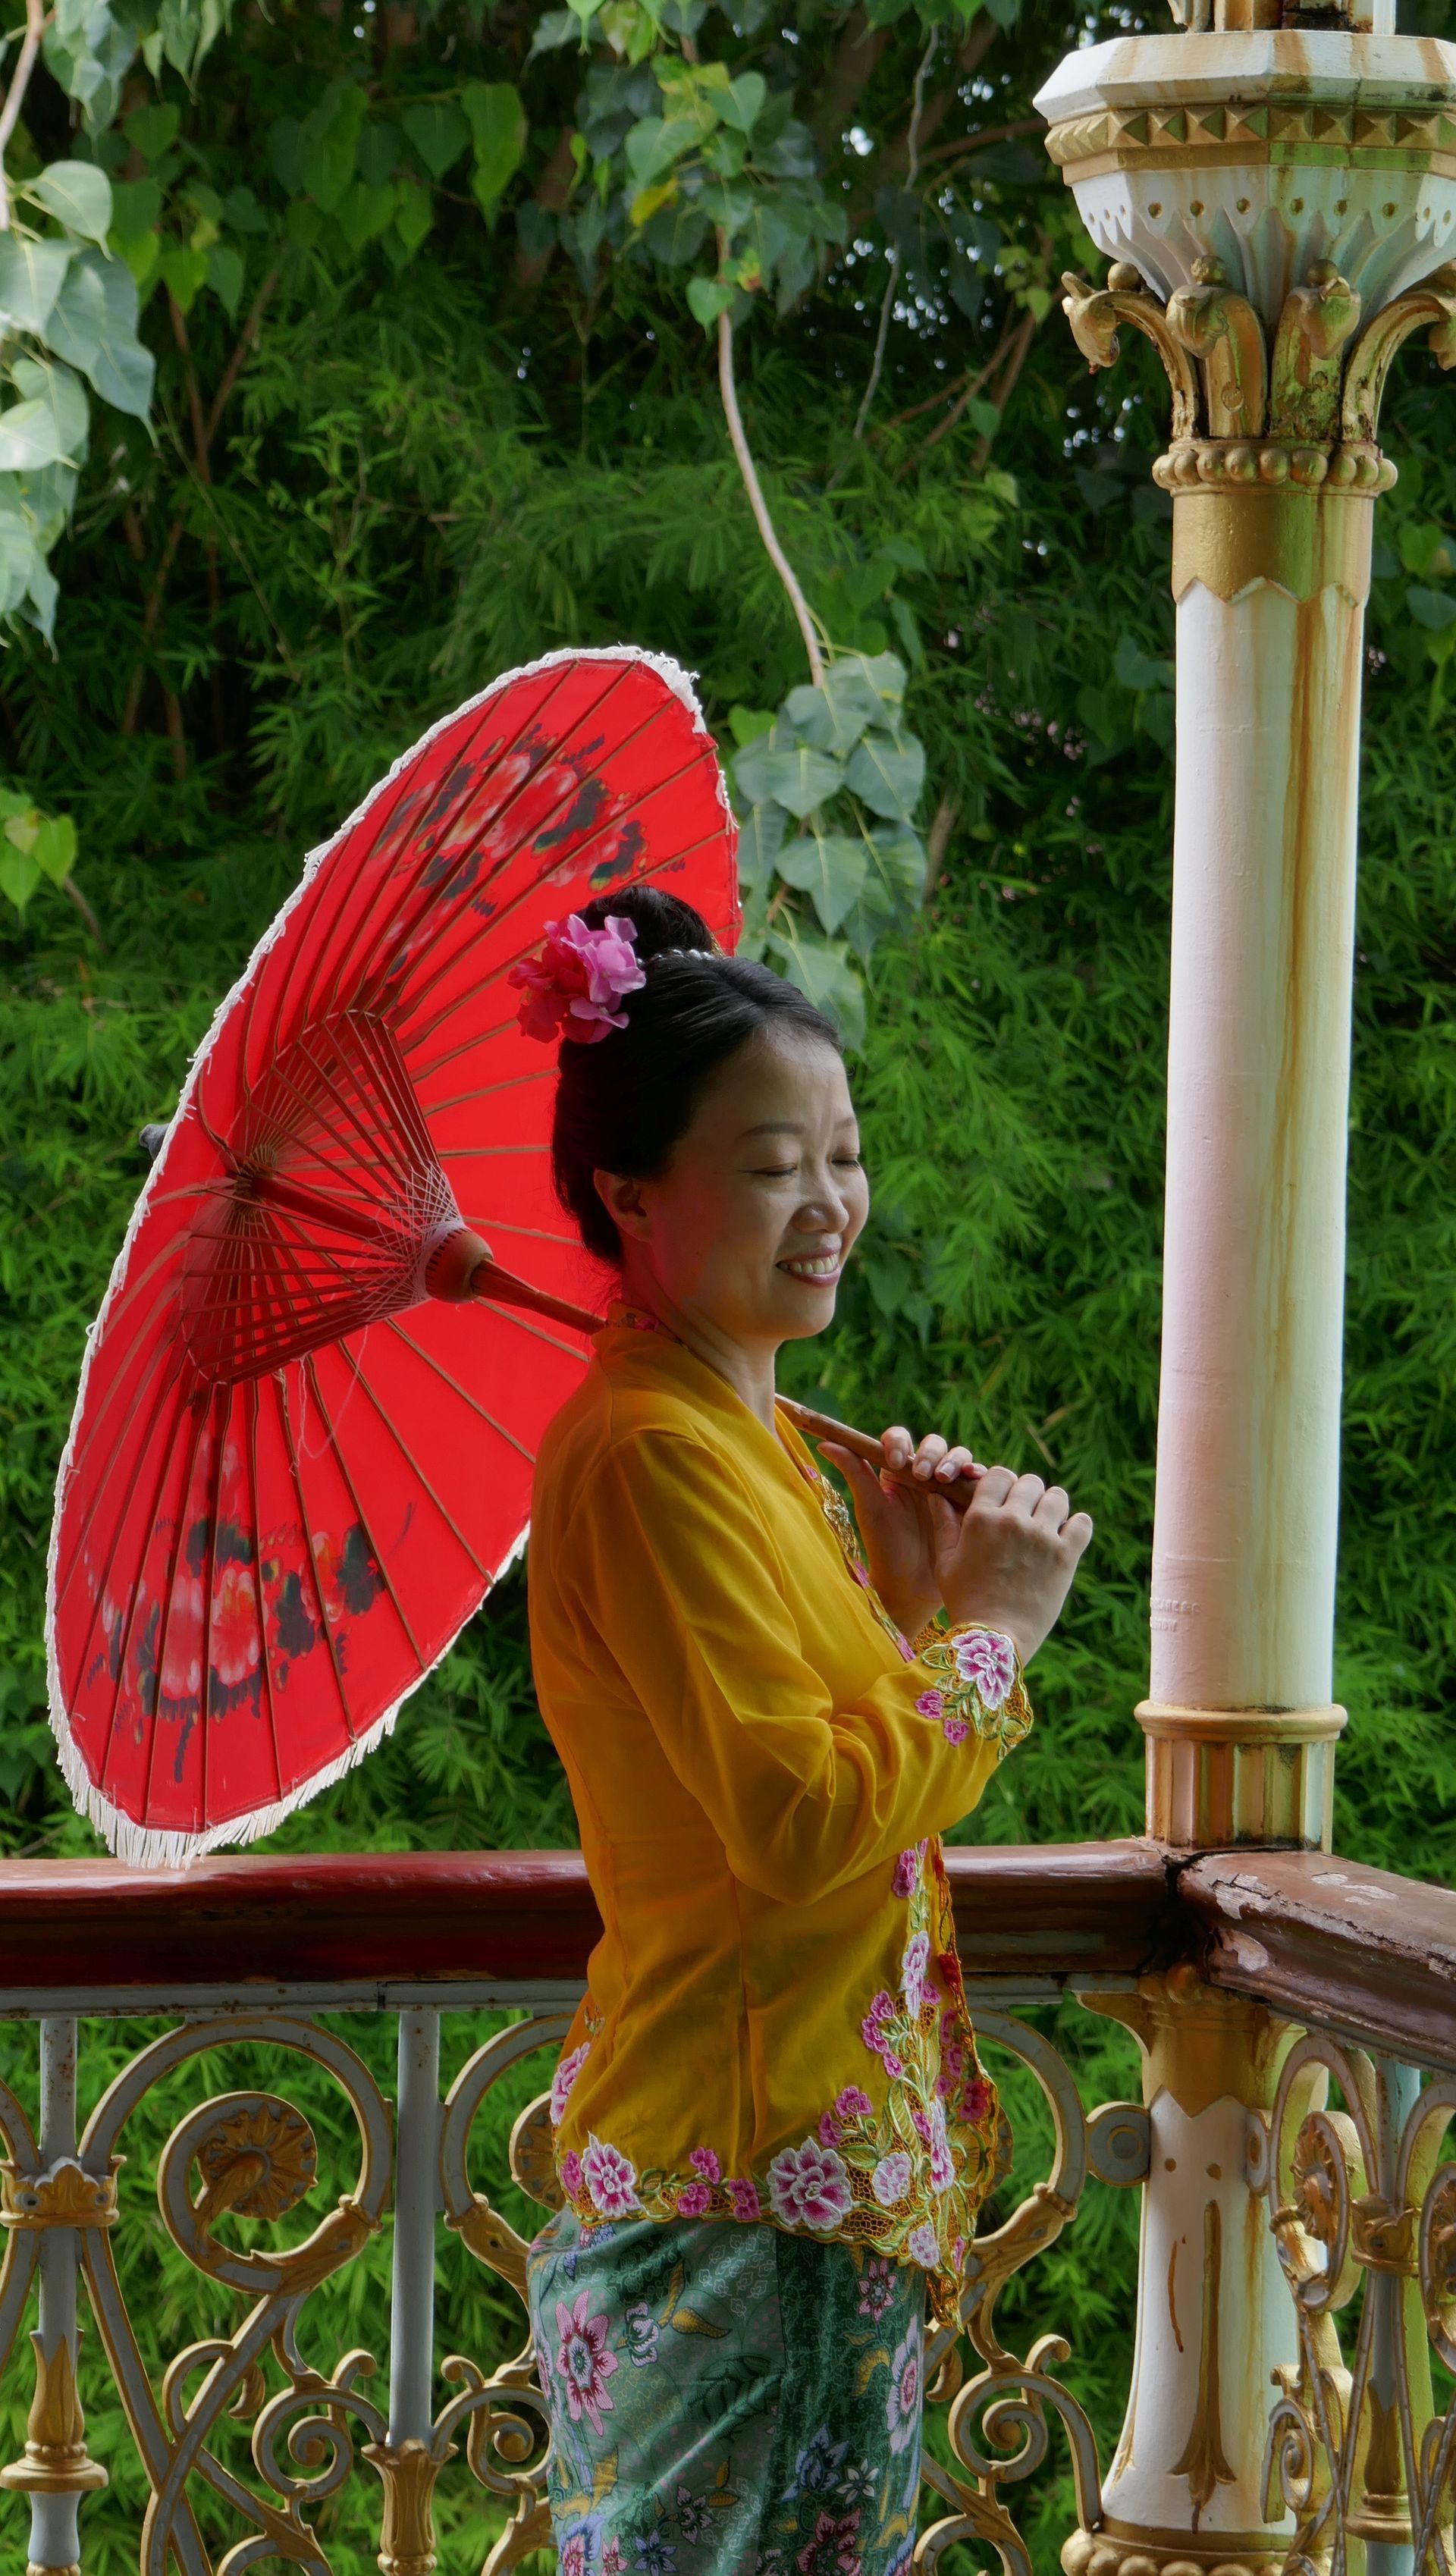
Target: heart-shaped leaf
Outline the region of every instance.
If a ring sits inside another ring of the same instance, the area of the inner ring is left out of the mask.
[[[1413,620],[1428,631],[1439,634],[1456,621],[1456,597],[1419,585],[1412,585],[1406,596],[1406,603]]]
[[[73,821],[68,816],[42,819],[30,853],[42,873],[54,884],[61,885],[70,872],[76,855],[76,833]]]
[[[399,187],[394,229],[408,256],[413,256],[430,230],[433,222],[433,205],[429,191],[412,182]]]
[[[450,101],[416,105],[406,110],[401,119],[405,133],[427,169],[437,181],[444,177],[463,153],[471,140],[471,127],[461,109]]]
[[[867,866],[867,855],[863,841],[846,836],[810,832],[786,842],[778,853],[777,870],[789,885],[809,893],[824,929],[831,934],[840,927],[860,892]]]
[[[786,704],[796,732],[815,747],[847,757],[868,726],[885,724],[886,707],[870,676],[864,657],[850,656],[832,664],[821,688],[801,687],[791,692]]]
[[[462,107],[470,125],[474,149],[472,191],[483,213],[490,216],[523,159],[527,138],[527,121],[519,93],[511,83],[471,83],[462,92]]]
[[[865,1028],[864,994],[843,942],[830,942],[781,917],[765,940],[788,978],[837,1025],[846,1045],[855,1050],[863,1043]]]
[[[845,774],[848,787],[875,813],[893,820],[910,821],[924,784],[925,749],[912,738],[874,729],[865,732],[849,763]]]
[[[70,368],[59,364],[21,359],[16,361],[12,371],[17,390],[27,401],[37,402],[51,411],[62,457],[79,462],[86,453],[89,422],[89,407],[84,388]]]
[[[243,255],[230,245],[219,242],[207,253],[206,284],[218,296],[230,318],[236,318],[241,298],[245,275]]]
[[[0,412],[0,471],[24,474],[67,458],[52,407],[43,401],[25,400]]]
[[[766,884],[782,847],[787,827],[787,818],[782,808],[770,802],[752,808],[740,827],[737,846],[737,863],[740,885],[746,889]]]
[[[762,786],[754,801],[770,796],[800,820],[834,796],[845,785],[846,773],[837,759],[806,744],[797,742],[782,748],[762,748],[756,743],[735,762],[735,777],[744,785],[744,762],[750,762]]]
[[[726,90],[716,95],[714,102],[723,121],[745,135],[751,132],[765,104],[768,86],[762,75],[751,71],[741,75],[730,83]]]
[[[30,898],[41,881],[41,871],[33,858],[5,845],[0,847],[0,888],[22,919]]]
[[[104,245],[112,222],[112,188],[106,173],[94,164],[68,160],[49,164],[36,178],[26,183],[25,191],[71,233]]]
[[[73,256],[71,246],[61,242],[29,240],[11,230],[0,235],[0,325],[44,337]]]
[[[75,259],[66,276],[45,333],[50,349],[85,375],[102,398],[123,412],[145,419],[150,403],[155,373],[155,358],[137,339],[138,295],[134,277],[122,261],[106,261],[97,250],[88,250]]]
[[[687,284],[687,298],[690,310],[706,331],[714,329],[720,316],[732,303],[735,291],[732,285],[724,281],[695,275]]]

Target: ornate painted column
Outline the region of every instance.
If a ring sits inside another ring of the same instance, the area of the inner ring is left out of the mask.
[[[1173,588],[1177,609],[1177,745],[1163,1339],[1147,1737],[1148,1831],[1170,1848],[1329,1841],[1334,1746],[1345,1715],[1332,1701],[1347,1116],[1361,683],[1375,497],[1396,479],[1376,440],[1383,385],[1401,343],[1422,330],[1442,366],[1456,365],[1456,47],[1394,35],[1390,11],[1218,0],[1192,0],[1185,33],[1117,39],[1068,56],[1040,95],[1050,148],[1110,269],[1105,286],[1067,277],[1065,312],[1092,366],[1112,364],[1125,326],[1153,340],[1172,386],[1172,441],[1153,471],[1173,499]],[[1063,2557],[1074,2576],[1278,2576],[1291,2524],[1266,2508],[1265,2453],[1273,2368],[1293,2360],[1293,2323],[1258,2200],[1284,2037],[1259,2008],[1214,1996],[1187,1976],[1149,1979],[1124,2014],[1144,2041],[1151,2128],[1132,2399],[1096,2530],[1072,2535]]]

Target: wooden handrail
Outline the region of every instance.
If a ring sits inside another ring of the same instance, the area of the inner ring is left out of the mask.
[[[1204,1974],[1210,1983],[1263,2000],[1290,2020],[1324,2026],[1405,2061],[1456,2072],[1456,1893],[1315,1851],[1249,1851],[1203,1856],[1180,1870],[1177,1883],[1177,1907],[1194,1929]]]
[[[173,1995],[284,1986],[571,1984],[582,1978],[601,1925],[579,1852],[485,1852],[218,1857],[177,1872],[133,1872],[109,1860],[0,1862],[0,1994],[43,2010],[47,1996],[134,1988]],[[1292,2020],[1321,2025],[1424,2065],[1456,2070],[1456,1894],[1316,1852],[1253,1850],[1189,1857],[1133,1839],[1065,1845],[981,1847],[946,1854],[967,1981],[1126,1979],[1181,1958],[1195,1961],[1211,1984],[1258,1998]]]
[[[135,1872],[109,1860],[0,1862],[0,1989],[44,1998],[47,1991],[127,1987],[171,1990],[281,1983],[573,1980],[581,1977],[601,1925],[579,1852],[490,1852],[217,1857],[181,1871]],[[947,1855],[967,1973],[1001,1978],[1134,1973],[1166,1949],[1171,1905],[1164,1858],[1150,1842],[958,1849]]]

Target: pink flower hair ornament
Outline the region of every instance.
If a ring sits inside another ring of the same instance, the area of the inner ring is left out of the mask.
[[[545,945],[537,958],[524,960],[509,971],[508,983],[524,993],[517,1017],[525,1034],[548,1044],[560,1037],[580,1043],[595,1043],[627,1024],[627,1014],[616,1006],[647,982],[642,966],[635,953],[636,925],[624,916],[608,916],[600,928],[589,928],[580,915],[571,914],[565,922],[547,922]]]

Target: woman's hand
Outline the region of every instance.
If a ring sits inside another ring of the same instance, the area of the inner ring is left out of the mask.
[[[932,1492],[930,1507],[936,1532],[934,1561],[937,1586],[952,1620],[986,1625],[1011,1636],[1023,1664],[1028,1664],[1059,1616],[1082,1554],[1094,1533],[1088,1514],[1072,1512],[1066,1491],[1031,1474],[1018,1477],[1001,1465],[983,1472],[963,1513]]]
[[[952,1503],[943,1489],[977,1470],[970,1451],[931,1433],[917,1444],[904,1426],[891,1426],[882,1436],[886,1468],[880,1473],[839,1445],[821,1441],[818,1445],[850,1486],[871,1580],[879,1597],[908,1638],[913,1638],[942,1606],[943,1595],[936,1560],[943,1545],[932,1500],[956,1527],[965,1507],[963,1497]],[[908,1471],[911,1482],[897,1481]]]

